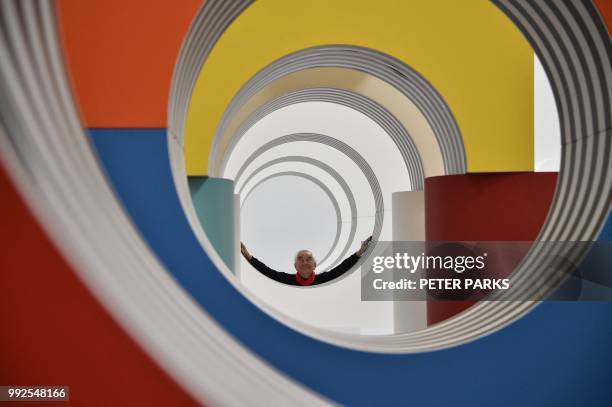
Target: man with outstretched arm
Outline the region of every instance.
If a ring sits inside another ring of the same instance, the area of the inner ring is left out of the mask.
[[[337,266],[330,270],[319,274],[315,274],[316,261],[311,251],[307,250],[301,250],[296,254],[294,265],[296,270],[296,274],[289,274],[271,269],[262,262],[250,254],[245,245],[241,241],[241,253],[253,267],[266,276],[276,281],[290,285],[307,286],[321,284],[332,280],[340,276],[349,270],[356,263],[366,250],[372,238],[372,235],[362,242],[359,250],[347,258]]]

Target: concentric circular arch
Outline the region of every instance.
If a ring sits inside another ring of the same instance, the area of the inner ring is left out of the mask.
[[[323,162],[310,157],[302,156],[283,156],[269,161],[251,172],[242,185],[246,185],[260,172],[277,164],[289,162],[296,162],[309,164],[319,168],[331,175],[343,190],[349,201],[352,213],[357,213],[357,206],[352,192],[346,182],[338,172],[332,167]],[[382,195],[378,181],[375,177],[371,180],[365,172],[364,175],[368,181],[372,192],[375,208],[375,213],[374,217],[375,221],[372,235],[378,237],[380,233],[384,219],[384,204],[382,199]],[[352,221],[348,239],[340,254],[331,263],[336,264],[344,258],[354,240],[357,225],[356,221]],[[330,253],[335,249],[335,245],[331,248]]]
[[[424,174],[422,160],[414,143],[405,128],[393,115],[373,100],[356,93],[341,89],[323,88],[310,88],[289,93],[270,102],[261,107],[246,120],[234,134],[224,154],[219,175],[223,178],[228,160],[236,146],[245,134],[253,125],[264,117],[284,107],[305,102],[326,102],[338,104],[360,112],[374,121],[388,134],[395,144],[403,158],[410,181],[411,190],[423,190]],[[239,177],[240,171],[235,177]]]
[[[241,209],[253,192],[262,184],[272,179],[285,176],[292,176],[305,179],[315,184],[326,194],[333,206],[336,217],[336,232],[332,243],[329,250],[321,259],[317,260],[318,264],[324,263],[329,257],[338,244],[340,238],[341,230],[343,224],[341,214],[340,207],[337,200],[329,188],[317,178],[305,173],[297,171],[284,171],[272,174],[260,180],[250,188],[242,200]],[[332,268],[337,263],[337,259],[330,263]],[[350,219],[354,219],[353,213]],[[341,253],[343,257],[345,252]]]
[[[361,47],[336,45],[316,47],[290,54],[267,66],[256,74],[235,96],[223,115],[214,139],[211,152],[212,174],[225,154],[226,138],[234,135],[227,131],[235,117],[242,107],[258,93],[280,79],[299,72],[305,73],[314,68],[341,68],[365,73],[379,79],[395,88],[411,101],[424,116],[432,129],[442,156],[446,174],[466,173],[467,168],[463,140],[449,107],[435,89],[418,73],[402,62],[392,57],[373,50]],[[356,93],[337,90],[335,95],[340,104],[351,103],[354,107],[356,100],[366,104],[359,109],[369,116],[373,111],[380,114],[382,109],[375,106],[363,96],[352,96]],[[392,137],[405,156],[406,145],[414,144],[410,138],[399,139]],[[298,91],[293,97],[297,104],[302,98],[306,100],[312,93]],[[418,165],[418,155],[412,146],[409,150],[416,165]],[[329,94],[320,96],[329,98],[333,96]],[[373,119],[379,115],[371,114]],[[290,96],[284,94],[281,99]]]

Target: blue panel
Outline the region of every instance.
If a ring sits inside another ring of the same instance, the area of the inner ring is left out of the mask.
[[[598,240],[603,241],[612,241],[612,214],[611,212],[608,216],[607,221],[599,235]]]
[[[525,317],[502,330],[469,344],[445,350],[411,355],[386,355],[348,350],[323,343],[295,332],[261,312],[232,287],[215,268],[195,239],[180,206],[172,181],[164,130],[91,130],[92,138],[117,193],[147,241],[180,284],[234,337],[273,366],[310,388],[338,402],[353,406],[413,405],[418,406],[611,406],[612,399],[612,303],[601,302],[577,303],[544,303]]]

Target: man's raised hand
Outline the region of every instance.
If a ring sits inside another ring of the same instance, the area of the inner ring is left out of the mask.
[[[361,246],[359,250],[356,253],[357,256],[360,257],[365,253],[369,244],[372,239],[372,236],[368,237],[368,238],[361,242]]]
[[[247,249],[243,242],[241,242],[241,252],[244,257],[248,260],[250,261],[252,258],[252,256]]]

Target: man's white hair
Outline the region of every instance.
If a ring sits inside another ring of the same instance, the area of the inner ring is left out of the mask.
[[[294,257],[294,263],[298,262],[297,261],[298,255],[302,252],[308,252],[312,255],[314,262],[315,266],[317,265],[317,261],[315,256],[314,255],[310,250],[306,249],[302,249],[302,250],[297,251]]]

